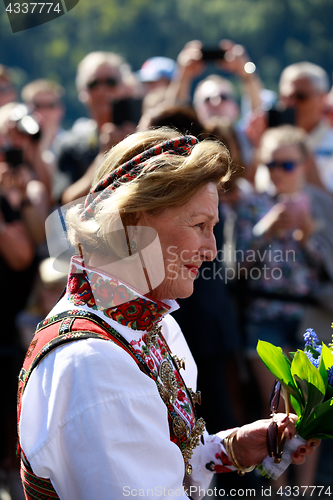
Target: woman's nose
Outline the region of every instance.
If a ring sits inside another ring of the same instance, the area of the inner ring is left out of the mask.
[[[205,243],[203,246],[203,252],[202,252],[204,256],[206,261],[213,261],[215,258],[217,254],[216,240],[214,235],[212,232],[206,239]]]

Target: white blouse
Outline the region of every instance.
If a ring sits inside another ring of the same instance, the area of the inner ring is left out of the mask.
[[[213,476],[213,472],[205,467],[210,462],[218,462],[215,455],[225,451],[221,441],[232,429],[212,436],[205,433],[204,440],[195,450],[190,462],[193,468],[192,476],[186,477],[186,487],[183,486],[185,470],[183,458],[180,449],[170,439],[167,409],[160,396],[155,382],[140,370],[130,355],[114,343],[93,339],[89,339],[66,344],[50,352],[33,371],[22,398],[22,410],[19,428],[21,446],[36,476],[50,479],[61,500],[102,500],[119,499],[128,496],[174,497],[199,499],[203,496]],[[173,317],[168,314],[162,318],[162,332],[172,352],[186,359],[186,369],[181,372],[186,385],[196,391],[196,366],[182,332]],[[140,338],[145,332],[133,330],[105,317],[101,312],[89,310],[101,317],[129,341]],[[73,308],[66,294],[48,316]],[[74,308],[88,310],[85,305]]]

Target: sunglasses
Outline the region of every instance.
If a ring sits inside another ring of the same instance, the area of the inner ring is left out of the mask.
[[[34,108],[38,110],[39,109],[54,109],[58,107],[59,107],[60,103],[58,102],[52,102],[48,103],[33,103]]]
[[[310,99],[315,94],[299,91],[297,92],[295,92],[288,97],[292,99],[293,99],[299,102],[304,102]]]
[[[110,78],[101,79],[97,79],[90,81],[92,82],[87,83],[87,87],[90,91],[91,90],[95,88],[100,85],[105,85],[112,88],[117,86],[119,82],[118,81],[118,80],[112,77],[108,77]]]
[[[283,449],[285,441],[285,437],[284,432],[281,439],[279,443],[278,428],[277,422],[274,419],[279,403],[280,399],[281,389],[282,389],[280,381],[275,380],[269,398],[269,404],[272,420],[267,430],[266,443],[269,456],[273,458],[275,463],[280,463],[282,457]],[[289,415],[289,403],[284,402],[286,403],[286,411]]]
[[[229,101],[233,100],[232,96],[229,96],[231,95],[221,93],[221,94],[211,96],[207,97],[204,99],[204,103],[205,103],[216,100],[216,99],[220,99],[222,101]]]
[[[268,169],[272,169],[277,167],[281,168],[286,171],[290,172],[300,163],[296,161],[283,161],[285,162],[271,161],[273,162],[266,163],[266,167],[267,165]]]

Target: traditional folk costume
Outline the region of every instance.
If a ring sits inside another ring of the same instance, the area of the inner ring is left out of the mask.
[[[231,430],[210,437],[205,430],[202,419],[195,420],[194,403],[196,399],[196,366],[178,325],[169,313],[177,307],[176,301],[157,302],[139,294],[129,286],[96,270],[83,266],[79,258],[74,258],[68,282],[67,292],[38,328],[27,354],[20,378],[19,406],[20,410],[19,431],[22,454],[22,478],[27,498],[100,499],[121,498],[130,489],[158,492],[158,488],[177,491],[182,488],[185,475],[185,486],[192,484],[207,489],[214,472],[227,472],[235,469],[226,455],[222,440]],[[122,301],[125,293],[129,301],[116,306],[118,296]],[[183,356],[186,360],[186,369],[179,370]],[[42,478],[51,479],[44,483]]]
[[[197,487],[197,495],[192,488],[191,497],[198,498],[205,493],[199,487],[207,489],[214,472],[228,472],[235,469],[225,451],[222,441],[232,430],[212,436],[207,433],[203,420],[195,417],[194,403],[200,398],[196,392],[196,365],[178,325],[169,313],[178,307],[175,301],[167,300],[160,302],[140,293],[127,284],[103,271],[85,266],[81,258],[75,257],[72,262],[66,293],[44,321],[39,326],[29,349],[20,375],[18,405],[19,446],[22,460],[21,473],[27,499],[102,500],[118,499],[124,496],[171,496],[188,497],[182,487]],[[147,158],[159,154],[185,154],[197,140],[189,135],[154,147],[118,168],[95,187],[96,198],[88,196],[82,218],[91,218],[97,203],[119,185],[135,177]],[[182,357],[186,359],[186,369],[183,369]]]

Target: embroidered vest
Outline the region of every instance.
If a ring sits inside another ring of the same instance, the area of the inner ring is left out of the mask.
[[[184,459],[186,475],[190,475],[192,471],[189,461],[195,448],[198,444],[205,428],[205,423],[202,418],[195,419],[194,403],[199,401],[200,395],[187,389],[179,371],[183,361],[172,355],[169,348],[160,331],[161,327],[155,325],[151,331],[138,340],[130,343],[107,323],[95,314],[78,309],[62,313],[46,319],[38,325],[35,335],[27,352],[23,366],[19,376],[18,399],[18,426],[20,421],[21,413],[22,396],[27,383],[33,370],[44,357],[54,349],[67,343],[90,338],[94,338],[113,342],[126,351],[137,364],[140,370],[155,381],[161,397],[167,407],[170,432],[170,439],[179,446]],[[31,500],[39,499],[48,500],[59,498],[49,479],[40,478],[34,474],[26,458],[19,442],[18,451],[21,457],[21,477],[26,499]]]

